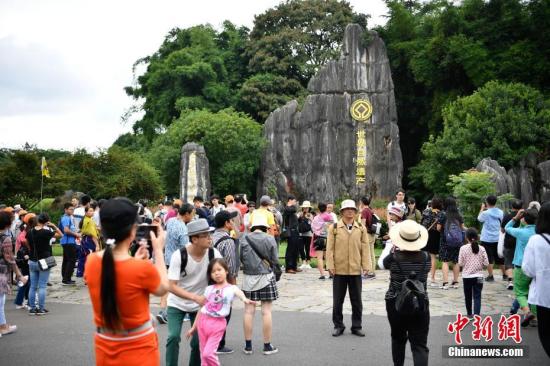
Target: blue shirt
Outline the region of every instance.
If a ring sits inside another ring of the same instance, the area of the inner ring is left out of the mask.
[[[480,240],[484,242],[491,243],[497,243],[499,239],[499,235],[500,231],[501,223],[503,219],[503,211],[496,207],[492,207],[482,212],[478,216],[478,221],[484,224],[483,225],[481,232]]]
[[[74,236],[66,234],[64,230],[65,228],[69,228],[70,231],[75,232],[76,232],[76,228],[73,220],[72,217],[65,214],[65,215],[62,216],[61,221],[63,235],[60,241],[61,245],[70,244],[76,244],[76,239]]]
[[[169,264],[171,259],[172,254],[176,251],[184,247],[189,241],[188,230],[184,222],[176,218],[168,221],[166,225],[166,234],[165,257],[165,263]]]
[[[510,220],[505,227],[506,233],[516,238],[516,246],[512,263],[517,266],[522,266],[522,263],[525,249],[529,240],[531,236],[535,235],[535,225],[527,225],[523,227],[518,228],[514,228],[514,220]]]

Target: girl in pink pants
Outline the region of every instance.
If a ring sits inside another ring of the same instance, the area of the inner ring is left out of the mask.
[[[191,338],[192,335],[198,328],[199,344],[202,366],[216,366],[220,365],[216,351],[227,326],[225,317],[229,315],[231,304],[235,296],[242,300],[246,304],[251,304],[255,305],[255,302],[247,299],[242,291],[236,286],[228,283],[229,269],[226,263],[223,259],[214,259],[209,263],[208,270],[211,285],[206,288],[205,293],[206,303],[197,314],[194,324],[190,330],[186,333],[187,339]]]

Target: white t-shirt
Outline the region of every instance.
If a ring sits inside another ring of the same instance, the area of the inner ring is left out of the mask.
[[[188,252],[188,259],[186,269],[187,276],[182,277],[180,273],[181,263],[181,255],[179,250],[173,253],[170,260],[170,264],[168,272],[168,280],[179,280],[178,286],[189,292],[199,295],[203,295],[208,284],[207,279],[207,270],[209,262],[208,255],[208,251],[205,252],[204,256],[200,262],[196,262]],[[184,299],[170,293],[167,300],[168,307],[174,307],[182,311],[189,312],[197,312],[200,308],[199,304],[187,299]],[[219,251],[214,248],[214,258],[223,258]],[[189,246],[193,244],[189,244],[185,247],[189,250]]]
[[[80,206],[75,209],[73,214],[74,222],[75,226],[77,231],[80,232],[79,225],[80,221],[84,218],[86,211],[84,207],[82,206]]]
[[[213,285],[206,287],[204,295],[206,298],[206,304],[201,308],[201,313],[206,314],[213,317],[225,317],[229,315],[232,303],[234,299],[236,290],[239,289],[234,285],[228,285],[222,288],[217,288]]]

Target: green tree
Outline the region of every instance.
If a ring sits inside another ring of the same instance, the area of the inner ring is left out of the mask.
[[[446,177],[470,168],[486,157],[491,157],[508,169],[530,153],[536,153],[541,160],[550,157],[548,142],[550,135],[550,103],[538,90],[519,83],[508,83],[490,82],[470,96],[460,98],[446,106],[443,110],[444,130],[436,137],[432,136],[422,147],[422,160],[413,170],[413,177],[421,182],[433,192],[440,194],[447,193]]]
[[[261,126],[244,114],[230,109],[226,109],[215,113],[205,110],[185,111],[180,118],[169,127],[165,134],[160,135],[154,141],[149,156],[151,162],[160,171],[168,194],[175,195],[179,194],[179,181],[180,151],[182,146],[188,142],[195,142],[204,146],[209,161],[210,175],[213,191],[222,194],[241,192],[255,192],[256,177],[263,145],[262,130]]]

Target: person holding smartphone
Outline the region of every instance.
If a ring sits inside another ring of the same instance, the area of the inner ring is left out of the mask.
[[[84,274],[88,287],[93,308],[94,322],[96,326],[95,343],[96,365],[160,365],[160,355],[158,347],[158,338],[152,323],[149,306],[150,293],[160,297],[168,291],[167,271],[164,260],[164,233],[161,226],[157,226],[157,236],[153,230],[150,234],[155,262],[150,261],[147,247],[142,245],[138,248],[134,257],[130,256],[129,249],[136,236],[138,216],[135,205],[127,198],[114,198],[105,202],[101,210],[101,228],[107,244],[103,251],[93,253],[88,257]]]

